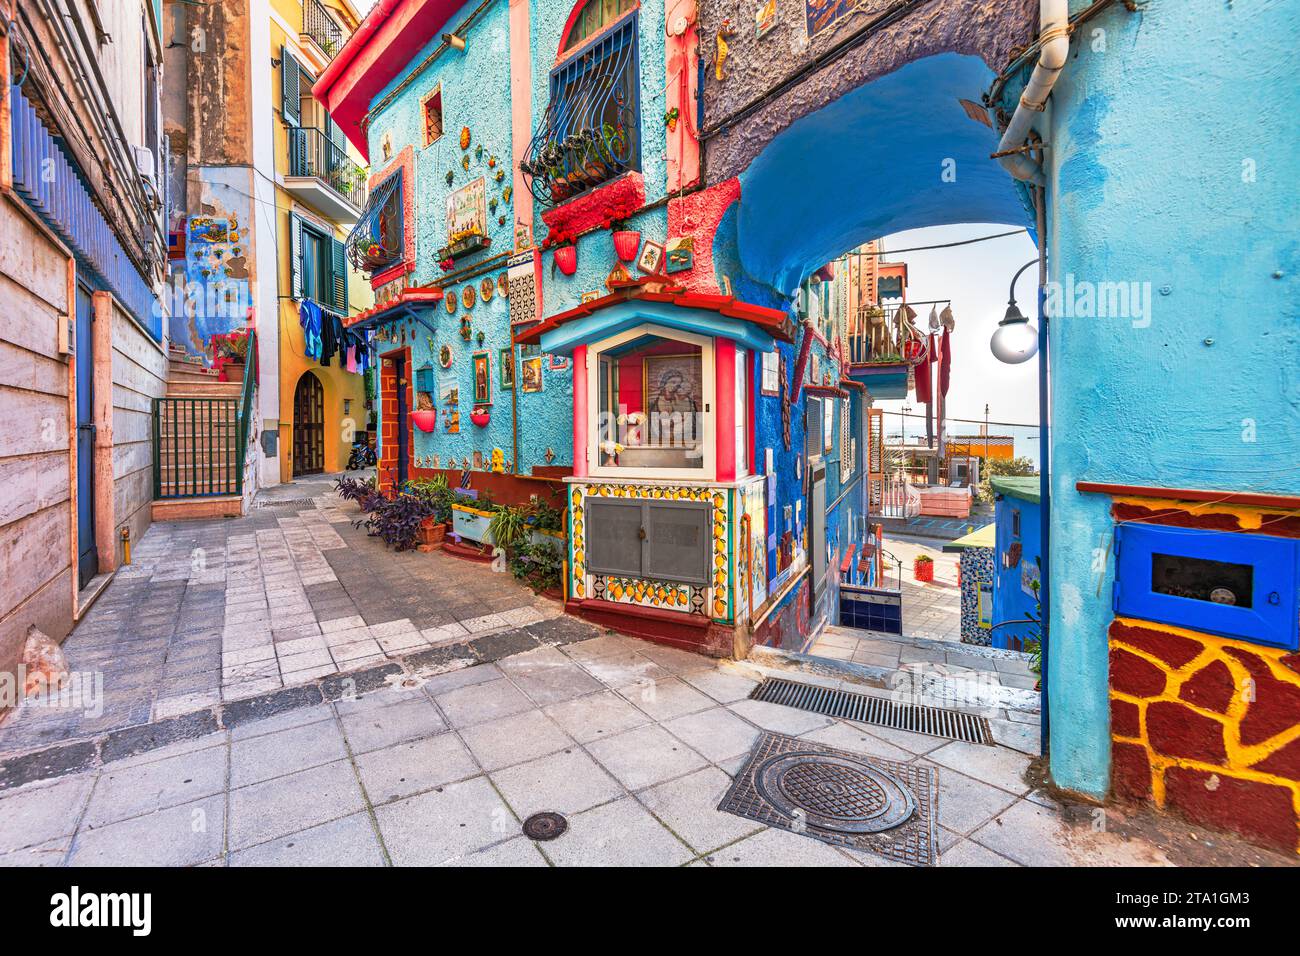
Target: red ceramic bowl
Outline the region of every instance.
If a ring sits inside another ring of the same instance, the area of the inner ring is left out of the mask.
[[[413,412],[411,417],[413,422],[418,429],[427,433],[433,431],[436,425],[437,415],[437,410],[426,409]]]

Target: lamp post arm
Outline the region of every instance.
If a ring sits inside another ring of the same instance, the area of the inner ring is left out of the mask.
[[[1014,291],[1016,283],[1022,274],[1030,267],[1039,263],[1040,258],[1035,258],[1021,267],[1014,275],[1010,283],[1009,298],[1009,305],[1015,305],[1015,296]]]

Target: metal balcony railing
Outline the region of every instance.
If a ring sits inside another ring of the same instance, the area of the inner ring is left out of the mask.
[[[310,37],[328,58],[332,59],[343,45],[345,38],[343,29],[328,13],[319,0],[305,0],[303,7],[303,32]]]
[[[601,36],[569,58],[551,74],[551,96],[541,124],[519,164],[535,197],[546,206],[560,203],[631,169],[639,168],[639,66],[637,44],[637,17],[633,14],[618,28]]]
[[[917,338],[920,334],[910,319],[904,306],[865,306],[858,309],[847,334],[848,358],[851,364],[891,364],[904,362],[903,349],[909,338]]]
[[[367,195],[367,177],[364,170],[352,161],[342,147],[330,139],[322,130],[308,127],[289,127],[289,175],[315,177],[325,182],[337,193],[359,209],[365,208]]]

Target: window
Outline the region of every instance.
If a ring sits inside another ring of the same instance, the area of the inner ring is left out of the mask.
[[[281,47],[281,82],[282,100],[281,115],[287,125],[294,127],[301,125],[302,80],[305,74],[300,64],[287,47]]]
[[[641,501],[589,499],[586,505],[587,565],[590,572],[678,583],[704,585],[709,583],[711,505],[705,502]]]
[[[711,478],[714,466],[713,423],[713,347],[708,338],[642,325],[591,347],[589,385],[589,458],[593,475],[602,473],[652,477],[668,472],[688,471],[701,478]]]
[[[403,169],[398,169],[371,191],[367,205],[357,223],[349,233],[346,244],[348,258],[356,268],[373,274],[392,267],[403,257],[405,250],[405,209],[403,191]]]
[[[575,49],[585,40],[595,35],[614,22],[620,17],[638,6],[637,0],[588,0],[576,17],[565,43],[565,52]]]
[[[348,315],[348,285],[344,244],[322,228],[291,212],[290,217],[292,288],[293,298],[300,300],[308,299],[341,316]]]
[[[763,395],[779,395],[780,391],[779,370],[779,353],[775,349],[762,354],[762,362],[761,391]]]
[[[632,11],[618,21],[618,25],[581,44],[551,73],[550,98],[541,124],[519,164],[536,199],[546,204],[560,203],[640,165],[639,110],[639,69],[636,13]]]
[[[439,85],[422,100],[423,130],[423,144],[426,148],[443,135],[443,113],[441,87]]]
[[[1021,534],[1021,513],[1019,509],[1012,509],[1011,514],[1011,533],[1014,538],[1019,538]]]

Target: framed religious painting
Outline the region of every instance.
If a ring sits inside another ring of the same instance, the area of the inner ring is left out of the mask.
[[[472,354],[473,400],[474,405],[491,404],[491,369],[488,352],[476,352]]]
[[[512,390],[515,386],[515,368],[513,348],[507,347],[499,350],[499,358],[500,368],[499,375],[500,387],[504,390]]]

